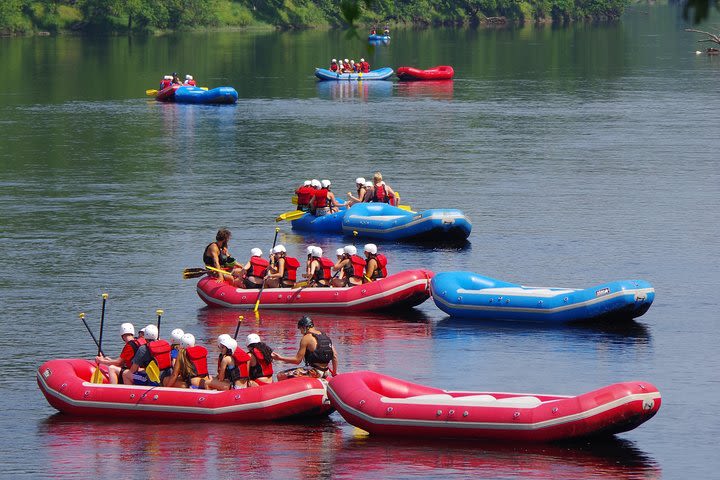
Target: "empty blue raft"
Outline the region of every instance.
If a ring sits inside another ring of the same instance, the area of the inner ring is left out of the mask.
[[[355,81],[362,80],[364,81],[369,80],[388,80],[393,74],[393,69],[389,67],[383,67],[385,68],[376,69],[366,73],[337,73],[327,69],[321,68],[316,68],[315,72],[315,76],[322,81],[337,80]]]
[[[204,90],[198,87],[184,86],[177,89],[175,93],[175,102],[180,103],[205,104],[233,104],[237,102],[238,98],[238,93],[233,87],[219,87],[208,90]]]
[[[532,287],[518,285],[469,272],[458,271],[435,274],[431,282],[432,298],[438,307],[450,316],[484,320],[499,320],[554,323],[631,319],[643,315],[650,307],[654,299],[655,292],[651,284],[643,280],[625,280],[606,283],[585,289]]]

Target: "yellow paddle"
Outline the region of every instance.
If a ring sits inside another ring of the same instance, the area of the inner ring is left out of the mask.
[[[293,195],[291,199],[291,203],[295,205],[299,204],[298,203],[298,197],[297,195]]]
[[[98,356],[100,356],[103,336],[103,332],[105,309],[106,301],[108,297],[108,293],[102,293],[102,303],[101,318],[100,331],[98,345]],[[98,384],[103,383],[103,376],[98,363],[94,372],[91,379],[91,383]]]
[[[253,310],[257,317],[262,293],[265,287],[266,283],[264,280],[263,283],[259,291],[255,305]],[[274,250],[276,243],[278,234],[281,228],[277,227],[275,229],[275,234],[273,242],[273,244],[270,251],[272,252]]]
[[[160,383],[160,371],[158,366],[154,359],[145,367],[145,371],[149,380],[155,383]]]
[[[155,96],[158,94],[158,90],[156,89],[149,89],[145,91],[145,92],[147,96]],[[208,89],[208,87],[198,87],[205,91],[209,90]]]
[[[289,211],[284,213],[280,215],[276,218],[276,222],[279,222],[285,220],[290,221],[295,220],[300,218],[307,213],[307,212],[299,210],[292,210],[294,211]]]

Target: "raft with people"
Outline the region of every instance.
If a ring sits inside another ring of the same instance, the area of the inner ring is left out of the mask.
[[[485,320],[500,320],[553,323],[632,319],[642,315],[650,308],[656,292],[649,282],[642,280],[628,280],[614,281],[583,289],[548,287],[529,287],[503,281],[471,272],[455,271],[438,273],[431,281],[431,294],[436,305],[449,316]]]
[[[409,308],[420,304],[429,298],[429,283],[434,273],[428,270],[406,270],[368,283],[343,287],[302,286],[295,288],[263,288],[262,290],[249,288],[239,288],[227,282],[218,282],[217,278],[210,276],[202,277],[197,285],[197,292],[201,299],[210,307],[242,308],[252,308],[259,302],[260,309],[331,310],[341,310],[347,312]]]
[[[55,359],[44,363],[37,369],[37,383],[50,405],[61,412],[78,416],[93,416],[105,418],[130,418],[134,420],[176,420],[242,422],[270,421],[287,418],[308,417],[330,413],[331,409],[327,402],[325,382],[316,378],[294,378],[252,388],[234,389],[224,391],[138,385],[110,384],[107,378],[107,368],[102,366],[102,383],[91,383],[96,363],[85,359]]]
[[[330,380],[327,394],[333,406],[347,422],[373,435],[421,438],[465,438],[519,442],[549,442],[591,437],[607,437],[634,429],[654,416],[658,411],[662,402],[658,389],[650,383],[637,381],[612,384],[577,396],[495,392],[449,391],[414,383],[369,371],[341,373]]]
[[[358,72],[350,72],[342,73],[338,71],[335,72],[329,69],[321,68],[315,68],[315,76],[321,81],[339,80],[352,81],[356,81],[361,80],[365,81],[374,80],[388,80],[394,73],[393,69],[389,67],[384,67],[364,73],[362,71]]]

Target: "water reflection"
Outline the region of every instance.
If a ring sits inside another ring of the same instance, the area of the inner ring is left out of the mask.
[[[397,87],[397,92],[399,96],[416,97],[427,97],[439,100],[449,100],[453,99],[454,83],[452,80],[443,80],[441,81],[420,81],[398,82]]]
[[[336,100],[357,99],[367,100],[372,97],[373,98],[391,97],[392,93],[393,83],[389,81],[319,81],[317,84],[318,97],[324,99]],[[355,122],[356,119],[349,119]]]

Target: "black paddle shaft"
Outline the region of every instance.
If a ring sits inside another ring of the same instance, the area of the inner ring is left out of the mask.
[[[102,299],[101,320],[100,327],[100,331],[98,345],[98,356],[100,355],[102,350],[101,349],[103,337],[104,323],[105,309],[107,297],[107,294],[103,294]]]
[[[80,317],[86,328],[88,332],[91,336],[98,349],[100,349],[99,343],[95,336],[91,330],[84,318],[84,315],[81,315]],[[104,356],[104,354],[101,350],[99,354],[100,354]]]

